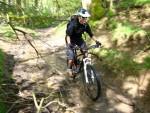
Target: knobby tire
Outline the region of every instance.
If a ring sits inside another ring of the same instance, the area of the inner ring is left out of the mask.
[[[86,94],[94,101],[95,101],[100,97],[101,93],[101,85],[100,78],[99,80],[94,69],[91,65],[87,65],[86,70],[89,82],[90,83],[86,83],[85,76],[85,72],[82,73],[84,73],[83,76],[83,81]],[[91,73],[92,74],[93,72],[94,80],[92,80],[91,75],[92,77]],[[90,88],[94,87],[94,90]]]

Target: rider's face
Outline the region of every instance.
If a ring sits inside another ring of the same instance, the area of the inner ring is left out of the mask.
[[[87,23],[87,17],[79,17],[79,22],[80,24],[84,24]]]

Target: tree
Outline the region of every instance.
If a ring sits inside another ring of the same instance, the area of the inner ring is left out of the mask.
[[[91,4],[92,0],[82,0],[82,7],[86,9],[90,9],[89,8]]]
[[[13,0],[8,0],[8,4],[11,5],[11,1]]]
[[[21,7],[21,0],[16,0],[16,5],[20,7]]]
[[[27,4],[27,0],[23,0],[23,7],[26,8]]]
[[[100,0],[93,0],[90,6],[91,16],[92,14],[92,19],[97,20],[101,18],[103,15],[104,17],[105,11],[105,10],[103,6],[102,5],[102,1]]]
[[[37,7],[38,7],[39,0],[35,0],[34,3],[36,8]]]

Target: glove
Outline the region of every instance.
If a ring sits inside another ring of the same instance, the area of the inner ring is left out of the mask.
[[[101,46],[101,43],[98,41],[96,41],[96,45]]]

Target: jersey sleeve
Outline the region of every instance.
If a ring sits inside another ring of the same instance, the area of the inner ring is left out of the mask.
[[[90,37],[93,37],[93,34],[89,25],[88,23],[86,26],[86,31]]]
[[[69,37],[70,36],[73,34],[74,29],[74,25],[71,21],[70,24],[69,22],[67,26],[66,33]]]

